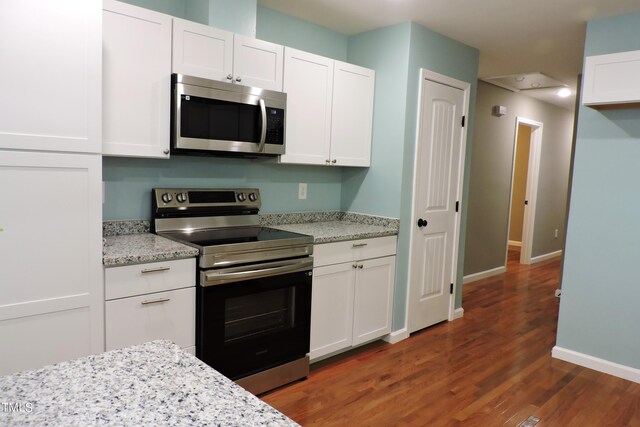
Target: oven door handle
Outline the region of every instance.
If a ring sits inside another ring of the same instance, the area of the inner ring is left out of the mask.
[[[258,152],[263,152],[265,147],[267,128],[267,119],[266,108],[264,99],[260,98],[259,103],[261,114],[262,123],[260,139],[259,145]]]
[[[203,272],[203,279],[200,285],[207,286],[218,285],[240,281],[254,279],[311,270],[313,266],[313,260],[309,258],[286,261],[281,261],[263,264],[256,266],[249,266]]]

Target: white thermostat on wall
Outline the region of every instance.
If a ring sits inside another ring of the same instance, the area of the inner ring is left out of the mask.
[[[506,106],[496,105],[494,106],[493,107],[493,115],[499,117],[506,115],[507,111],[507,110]]]

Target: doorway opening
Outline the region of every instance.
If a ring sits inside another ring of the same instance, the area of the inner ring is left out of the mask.
[[[507,259],[518,259],[521,264],[530,264],[533,240],[533,233],[535,222],[535,214],[542,135],[542,123],[520,117],[516,117],[511,188],[511,196],[509,214],[507,246],[505,264],[508,265]]]

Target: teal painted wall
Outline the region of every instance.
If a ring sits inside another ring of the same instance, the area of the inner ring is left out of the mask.
[[[640,254],[640,227],[637,222],[640,215],[640,199],[635,197],[640,179],[638,164],[640,157],[640,108],[610,111],[599,111],[580,106],[563,276],[557,342],[560,347],[640,370],[640,312],[638,308],[640,289],[636,267]],[[640,13],[588,22],[584,55],[604,54],[630,50],[640,50]]]
[[[155,187],[209,187],[213,188],[246,187],[256,187],[260,189],[263,201],[262,212],[286,212],[340,210],[341,176],[339,168],[332,168],[286,165],[280,165],[268,160],[204,157],[173,156],[170,160],[103,157],[103,179],[105,183],[105,203],[103,207],[103,216],[105,220],[137,219],[150,219],[151,189]],[[306,200],[298,200],[298,182],[308,183],[308,196]]]
[[[409,59],[410,23],[404,23],[352,36],[349,40],[349,62],[375,70],[375,92],[372,136],[371,169],[345,168],[343,175],[342,205],[344,210],[400,218],[400,201],[401,195],[403,159],[407,88],[407,70]]]
[[[467,128],[467,155],[465,167],[465,189],[462,201],[463,213],[461,232],[463,237],[466,223],[464,207],[467,199],[471,144],[479,54],[477,50],[434,32],[414,23],[405,23],[353,36],[349,39],[348,61],[376,70],[376,80],[372,156],[372,167],[367,170],[347,169],[343,172],[342,209],[352,211],[400,218],[402,224],[398,238],[398,250],[394,299],[393,331],[405,327],[409,255],[410,225],[413,183],[413,171],[419,91],[419,68],[425,68],[467,82],[471,84],[470,117]],[[460,239],[460,256],[457,275],[458,281],[456,307],[461,307],[462,278],[464,239]]]
[[[328,29],[267,8],[258,7],[257,14],[257,38],[312,53],[347,62],[347,55],[348,37]]]
[[[256,37],[256,32],[257,5],[256,0],[210,0],[209,11],[209,25],[247,36]]]

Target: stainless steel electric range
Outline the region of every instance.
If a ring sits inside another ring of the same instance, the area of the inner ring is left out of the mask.
[[[152,193],[153,213],[153,231],[159,235],[198,248],[200,252],[197,264],[198,284],[196,294],[196,356],[209,365],[255,394],[261,393],[307,376],[309,371],[309,351],[313,237],[259,226],[258,214],[261,204],[259,189],[197,189],[155,188]]]

